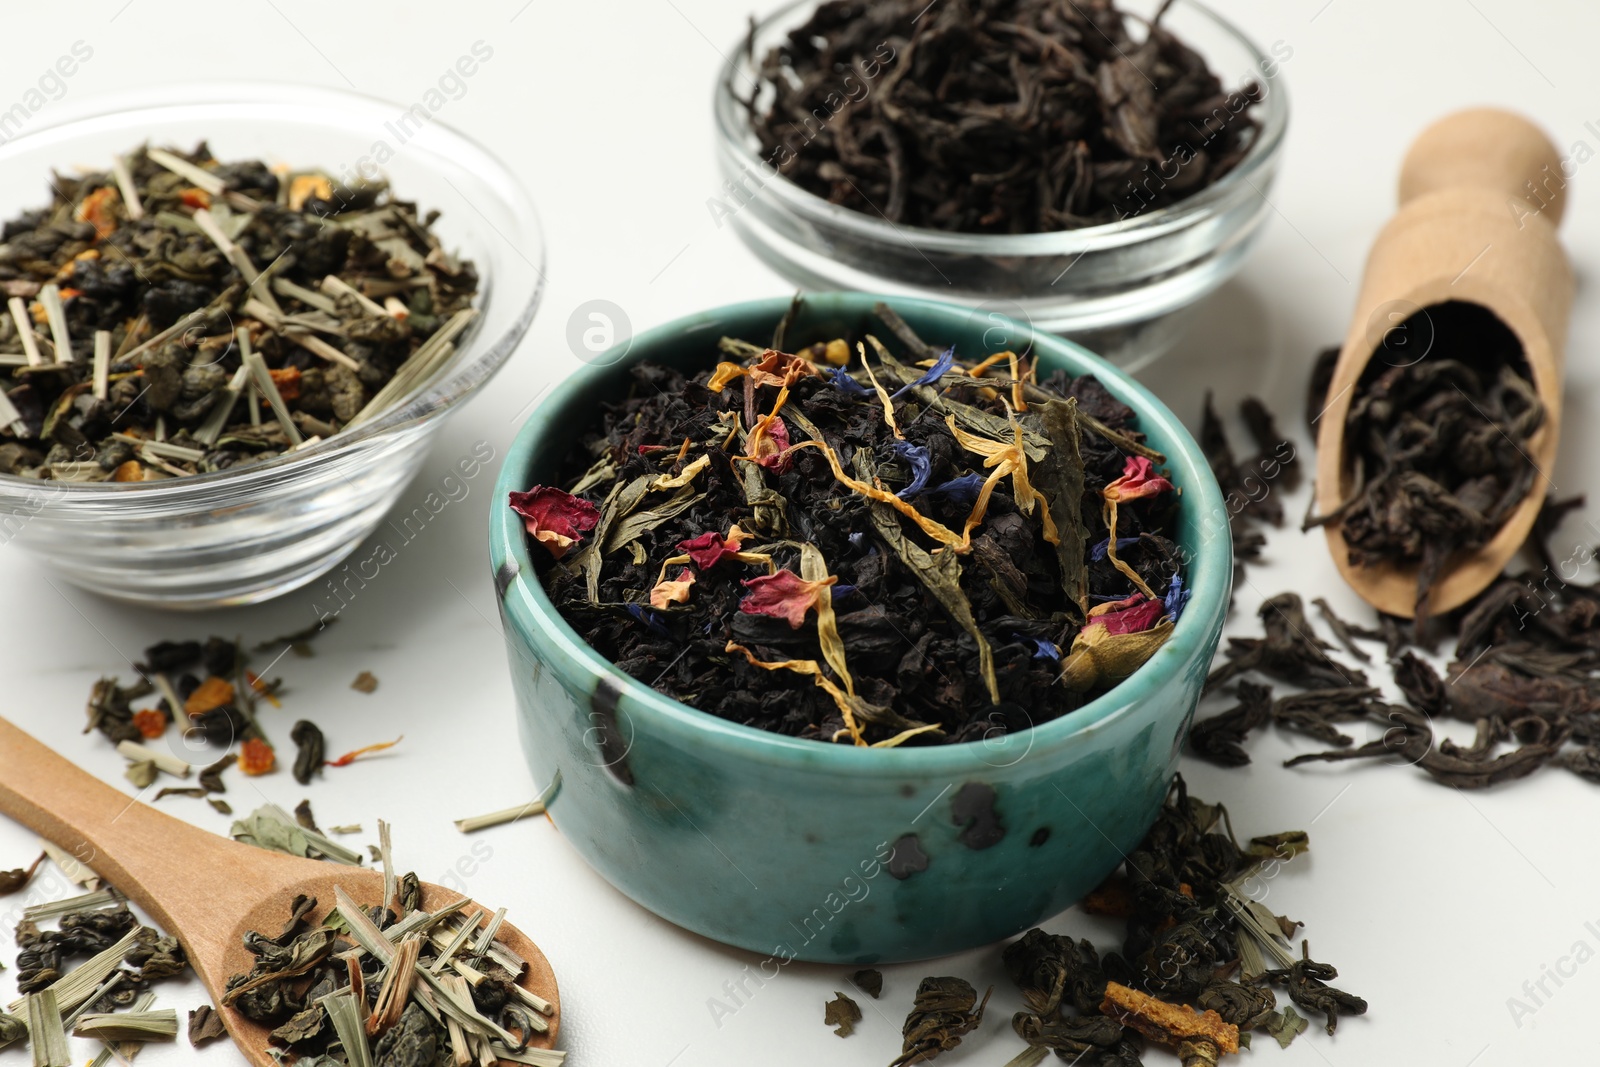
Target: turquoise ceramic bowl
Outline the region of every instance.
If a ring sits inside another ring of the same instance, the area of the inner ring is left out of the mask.
[[[1231,547],[1223,498],[1195,442],[1172,413],[1139,384],[1076,345],[1043,333],[1031,338],[1045,371],[1092,372],[1138,415],[1151,444],[1166,454],[1182,499],[1181,538],[1193,596],[1170,641],[1126,683],[1070,715],[1009,736],[953,746],[875,750],[782,737],[720,719],[662,696],[604,661],[557,613],[536,577],[521,522],[505,505],[506,493],[553,480],[562,455],[597,416],[597,404],[623,392],[626,365],[645,360],[696,368],[712,365],[719,336],[767,339],[790,301],[783,297],[706,311],[637,336],[627,351],[573,376],[542,402],[516,437],[500,476],[491,519],[491,553],[525,753],[537,781],[562,780],[549,815],[581,855],[612,884],[645,908],[693,932],[764,955],[763,970],[797,959],[845,964],[892,962],[949,954],[1010,936],[1072,904],[1101,881],[1142,838],[1162,804],[1220,635],[1230,591]],[[925,339],[970,354],[987,349],[981,334],[994,323],[954,306],[897,298],[892,305]],[[870,330],[872,295],[812,293],[789,337],[799,344]],[[1002,834],[987,833],[990,811]]]

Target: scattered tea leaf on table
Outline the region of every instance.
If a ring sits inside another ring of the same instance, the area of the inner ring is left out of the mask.
[[[834,1000],[825,1003],[824,1021],[827,1026],[834,1027],[835,1034],[841,1038],[850,1036],[854,1032],[855,1024],[862,1020],[861,1010],[854,1000],[842,993],[836,992]]]

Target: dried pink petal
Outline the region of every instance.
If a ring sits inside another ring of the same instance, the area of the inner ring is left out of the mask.
[[[1131,456],[1126,459],[1123,475],[1107,485],[1103,491],[1104,499],[1121,502],[1151,496],[1174,489],[1171,482],[1155,472],[1154,465],[1147,457]]]
[[[787,428],[782,418],[773,417],[756,439],[755,461],[761,466],[781,473],[787,470],[792,462],[792,457],[789,453],[791,443]]]
[[[537,485],[525,492],[510,492],[509,497],[510,508],[524,519],[527,532],[549,550],[558,560],[588,532],[594,529],[601,515],[595,505],[556,488]]]
[[[1163,601],[1148,597],[1141,593],[1117,602],[1100,605],[1090,611],[1090,620],[1081,631],[1084,636],[1104,636],[1144,632],[1157,625],[1166,615],[1166,607]],[[1099,631],[1091,635],[1090,630]]]
[[[787,570],[779,570],[774,574],[746,580],[741,583],[751,591],[741,600],[740,610],[746,613],[770,616],[785,619],[794,630],[803,624],[807,612],[817,605],[821,590],[836,583],[838,577],[833,575],[818,581],[808,581]]]
[[[738,553],[745,535],[736,525],[731,528],[727,537],[716,531],[709,531],[694,538],[679,542],[676,547],[679,552],[687,554],[698,570],[705,571],[711,569],[723,560]]]

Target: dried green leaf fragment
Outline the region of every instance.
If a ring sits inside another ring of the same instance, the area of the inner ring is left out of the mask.
[[[862,1013],[856,1002],[846,995],[836,991],[834,1000],[825,1003],[824,1019],[825,1025],[834,1027],[834,1033],[841,1038],[850,1036],[854,1032],[855,1024],[861,1021]]]

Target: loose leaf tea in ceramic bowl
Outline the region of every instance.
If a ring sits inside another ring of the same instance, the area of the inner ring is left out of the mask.
[[[1103,224],[1171,204],[1218,181],[1244,159],[1258,126],[1249,113],[1264,92],[1253,82],[1231,97],[1204,57],[1162,26],[1169,0],[1147,22],[1109,0],[1006,0],[1000,3],[952,0],[931,7],[922,0],[894,0],[871,4],[825,3],[761,59],[750,121],[764,151],[786,178],[832,203],[909,226],[977,233],[1033,233]]]
[[[147,146],[120,158],[107,171],[52,178],[53,202],[9,220],[0,233],[0,285],[9,307],[0,321],[0,473],[73,482],[157,480],[228,469],[282,455],[371,420],[449,364],[456,342],[473,318],[478,276],[472,263],[454,258],[431,231],[434,216],[390,195],[385,183],[344,187],[317,170],[291,173],[254,160],[219,162],[203,143],[189,154]]]
[[[786,345],[787,317],[767,344],[724,337],[698,374],[639,363],[627,398],[610,406],[567,460],[563,482],[512,493],[555,606],[597,651],[655,690],[724,719],[792,736],[880,747],[971,741],[1016,731],[1068,714],[1132,674],[1167,640],[1187,601],[1183,554],[1173,539],[1178,490],[1163,473],[1164,457],[1142,443],[1135,415],[1091,375],[1039,374],[1027,352],[960,352],[916,335],[889,307],[877,305],[881,331],[802,346]]]

